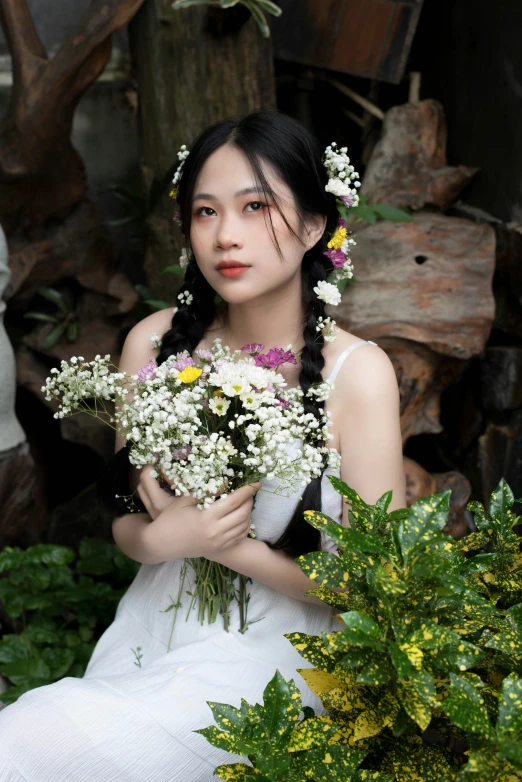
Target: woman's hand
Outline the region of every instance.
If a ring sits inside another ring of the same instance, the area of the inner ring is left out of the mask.
[[[204,557],[210,560],[216,559],[220,554],[241,542],[249,533],[254,495],[260,487],[260,483],[242,486],[222,500],[216,500],[209,509],[200,510],[196,507],[198,500],[192,497],[170,497],[170,501],[145,530],[144,536],[151,553],[161,557],[166,561],[184,558]]]
[[[152,520],[155,520],[160,514],[163,511],[178,498],[158,485],[158,480],[150,475],[151,470],[157,469],[152,465],[147,465],[141,469],[139,476],[139,482],[137,486],[138,493],[141,500]]]

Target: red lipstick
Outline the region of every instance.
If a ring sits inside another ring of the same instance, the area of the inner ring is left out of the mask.
[[[250,267],[238,261],[232,260],[224,260],[219,263],[216,268],[223,276],[230,277],[237,277],[242,275]]]

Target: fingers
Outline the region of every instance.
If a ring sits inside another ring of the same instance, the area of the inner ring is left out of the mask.
[[[147,465],[141,470],[140,483],[148,494],[151,502],[158,507],[162,505],[166,498],[172,498],[172,494],[161,488],[158,483],[156,478],[150,476],[151,470],[156,469],[151,465]]]
[[[234,491],[223,500],[215,503],[217,517],[220,518],[230,513],[241,506],[247,499],[251,499],[259,489],[261,485],[258,481],[255,483],[245,485]]]

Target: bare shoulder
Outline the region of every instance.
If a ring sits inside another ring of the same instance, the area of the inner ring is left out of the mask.
[[[144,339],[149,339],[154,333],[160,337],[170,328],[175,309],[170,307],[165,309],[155,312],[138,322],[129,332],[127,338],[134,342]]]
[[[390,395],[394,396],[398,395],[398,384],[393,364],[385,351],[377,345],[370,344],[350,352],[342,364],[336,378],[334,396],[336,400],[355,400],[361,398],[367,400],[380,398]],[[328,361],[331,370],[337,358],[352,344],[360,342],[361,338],[346,331],[340,330],[334,342],[329,344],[330,354]]]
[[[171,307],[151,314],[140,321],[129,331],[125,340],[120,361],[120,369],[129,373],[133,373],[150,361],[156,358],[158,351],[155,347],[151,338],[155,335],[160,338],[170,327],[174,311]]]

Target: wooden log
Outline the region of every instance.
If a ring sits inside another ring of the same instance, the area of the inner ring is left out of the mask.
[[[371,203],[384,203],[399,207],[409,207],[418,211],[426,205],[446,209],[479,170],[468,166],[448,167],[446,155],[447,130],[443,108],[439,102],[430,99],[393,107],[385,115],[381,137],[374,150],[366,170],[361,189]]]
[[[483,359],[480,364],[481,382],[481,393],[483,405],[488,409],[502,411],[522,407],[522,347],[512,346],[499,346],[487,348]]]
[[[451,384],[457,382],[461,375],[464,366],[462,361],[433,352],[425,345],[408,340],[382,336],[378,341],[379,346],[385,351],[394,365],[400,393],[400,416],[403,444],[412,436],[426,433],[433,434],[443,431],[440,421],[440,394]],[[361,329],[365,339],[372,339],[370,330]]]
[[[14,545],[23,536],[35,543],[38,536],[43,529],[47,513],[46,501],[42,478],[33,458],[28,444],[24,443],[8,457],[0,460],[0,506],[2,510],[0,517],[0,550],[7,545]]]
[[[173,300],[180,279],[163,273],[164,267],[177,262],[182,244],[180,232],[172,226],[173,203],[168,194],[173,170],[177,165],[177,152],[183,142],[189,146],[196,135],[207,125],[233,115],[240,115],[262,107],[275,109],[275,93],[271,39],[263,39],[252,17],[237,30],[236,15],[228,11],[208,8],[168,9],[164,0],[149,0],[141,9],[129,27],[140,101],[139,112],[143,153],[145,189],[149,192],[153,182],[163,188],[163,193],[148,221],[149,233],[146,262],[149,287],[162,299]],[[222,14],[223,24],[218,36],[212,21]],[[226,19],[231,19],[232,28],[227,28]]]
[[[495,313],[495,305],[491,286],[495,261],[495,236],[492,227],[433,213],[421,213],[410,223],[395,223],[380,221],[373,225],[355,224],[353,228],[357,244],[352,253],[354,272],[359,284],[347,287],[336,313],[336,320],[355,333],[378,342],[383,337],[399,337],[426,345],[438,353],[462,359],[481,353],[489,336]]]

